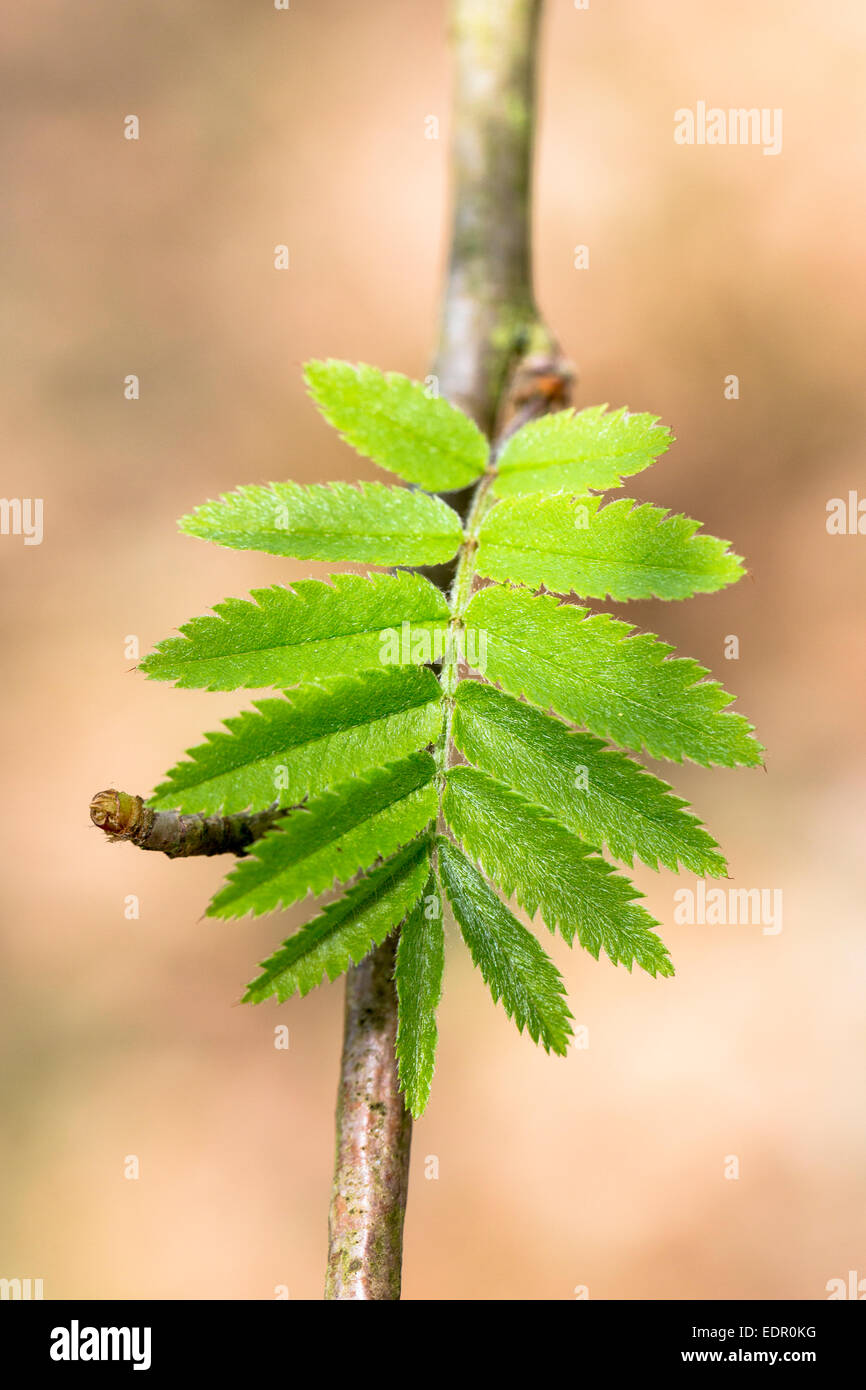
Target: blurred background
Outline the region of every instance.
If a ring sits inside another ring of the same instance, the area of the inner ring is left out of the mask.
[[[321,1297],[342,1015],[342,981],[283,1006],[234,1007],[255,967],[308,913],[230,924],[201,920],[226,865],[215,859],[177,863],[107,843],[88,820],[90,794],[108,785],[146,794],[183,751],[249,699],[162,687],[134,673],[129,640],[142,651],[225,596],[331,569],[222,550],[176,534],[175,517],[241,482],[374,477],[317,416],[300,383],[304,359],[327,354],[424,376],[433,352],[448,225],[449,60],[444,2],[293,0],[289,12],[233,0],[73,5],[43,0],[3,17],[3,496],[44,498],[44,543],[2,535],[2,1030],[0,1276],[43,1278],[45,1297],[273,1298]],[[535,217],[536,288],[544,312],[580,371],[580,400],[655,411],[679,441],[628,493],[696,516],[748,558],[751,575],[733,590],[681,604],[632,604],[629,616],[701,660],[734,691],[768,747],[766,772],[666,768],[728,852],[734,886],[783,890],[784,927],[676,925],[671,873],[635,872],[678,966],[674,981],[634,977],[542,935],[568,980],[571,1006],[590,1046],[549,1060],[495,1008],[452,928],[433,1101],[414,1138],[403,1289],[408,1299],[572,1299],[580,1286],[593,1298],[825,1298],[828,1279],[864,1276],[863,964],[864,536],[827,534],[827,501],[866,487],[863,464],[865,11],[858,0],[595,4],[548,0],[543,39]],[[784,109],[784,150],[675,145],[673,112],[697,104]],[[290,269],[274,270],[274,245],[289,246]],[[123,398],[127,374],[140,377],[140,400]],[[140,118],[139,141],[123,138],[128,114]],[[575,246],[589,246],[590,268],[574,269]],[[274,1049],[276,1025],[289,1026],[289,1050]],[[739,400],[724,398],[728,375],[739,377]]]

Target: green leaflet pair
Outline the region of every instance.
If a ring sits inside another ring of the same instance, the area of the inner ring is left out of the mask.
[[[603,505],[594,492],[618,487],[669,447],[669,433],[654,417],[596,408],[545,417],[513,434],[490,469],[488,443],[467,416],[404,377],[336,361],[308,365],[308,387],[325,417],[356,450],[414,487],[280,484],[241,488],[182,519],[182,530],[221,544],[314,560],[425,567],[460,557],[451,599],[415,572],[339,575],[253,591],[251,600],[229,599],[161,644],[141,664],[150,677],[210,690],[274,687],[284,692],[231,719],[169,772],[149,805],[205,814],[293,808],[234,868],[207,911],[230,919],[274,910],[353,882],[263,964],[245,999],[285,998],[339,975],[402,924],[396,967],[400,1080],[413,1115],[422,1113],[431,1090],[444,954],[441,901],[446,897],[483,978],[517,1024],[550,1051],[565,1052],[571,1031],[562,978],[532,933],[520,923],[490,885],[591,954],[667,976],[674,968],[635,887],[603,857],[724,876],[725,862],[713,838],[671,788],[617,748],[709,765],[759,764],[762,752],[746,719],[729,711],[731,698],[702,666],[618,619],[558,600],[555,593],[591,598],[679,598],[724,587],[744,572],[725,542],[698,533],[698,522],[622,499]],[[475,483],[480,485],[471,536],[439,495]],[[458,658],[468,654],[477,676],[458,680]],[[472,594],[474,575],[498,582]]]

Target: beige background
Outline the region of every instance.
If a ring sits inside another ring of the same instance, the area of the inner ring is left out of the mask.
[[[143,650],[221,597],[325,569],[217,549],[176,535],[174,518],[239,481],[373,477],[319,420],[301,389],[300,364],[311,355],[340,355],[423,376],[433,349],[446,228],[449,76],[444,4],[294,0],[287,14],[260,0],[75,6],[44,1],[5,16],[3,84],[4,495],[45,498],[45,543],[0,537],[3,642],[2,1205],[0,1275],[43,1277],[46,1296],[270,1298],[281,1283],[298,1299],[320,1295],[343,989],[339,982],[283,1007],[232,1008],[256,964],[303,914],[230,925],[199,920],[222,871],[217,861],[177,864],[105,844],[87,820],[90,793],[108,784],[146,793],[182,751],[246,698],[172,690],[132,674],[123,641],[135,633]],[[673,875],[637,872],[679,968],[676,980],[654,983],[551,944],[592,1045],[559,1062],[536,1050],[493,1005],[452,931],[433,1102],[415,1137],[404,1277],[407,1298],[568,1298],[583,1283],[594,1298],[824,1298],[827,1279],[866,1269],[863,1210],[863,585],[866,538],[826,534],[826,500],[865,486],[863,466],[864,9],[856,0],[592,4],[588,12],[551,0],[545,27],[536,213],[537,290],[545,312],[581,371],[581,400],[653,410],[674,427],[679,443],[628,492],[696,515],[749,558],[751,576],[732,591],[679,605],[633,605],[637,620],[706,662],[736,693],[768,745],[767,771],[669,770],[728,850],[736,885],[784,890],[784,931],[673,924]],[[784,108],[784,153],[674,145],[672,112],[697,102]],[[571,268],[575,243],[591,246],[590,271]],[[123,400],[123,377],[140,374],[141,401]],[[141,117],[139,143],[121,138],[126,113]],[[277,242],[291,246],[291,270],[271,268]],[[725,374],[740,375],[741,400],[723,399]],[[141,920],[124,920],[125,895],[140,895]],[[291,1050],[274,1051],[273,1028],[289,1025]],[[123,1180],[125,1155],[140,1156],[141,1179]],[[441,117],[442,139],[424,140],[426,115]],[[727,634],[740,636],[739,662],[722,657]],[[722,1176],[729,1154],[740,1156],[739,1181]],[[439,1180],[424,1179],[426,1155],[439,1157]]]

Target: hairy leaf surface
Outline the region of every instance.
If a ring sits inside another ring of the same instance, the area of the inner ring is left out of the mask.
[[[545,1049],[564,1056],[571,1035],[570,1014],[564,998],[565,988],[562,976],[534,936],[514,916],[474,867],[450,841],[442,837],[439,841],[439,871],[455,917],[474,961],[490,990],[495,1003],[500,1000],[521,1033],[525,1027],[535,1043],[541,1042]]]
[[[237,549],[251,549],[308,560],[355,562],[386,565],[433,565],[451,560],[463,540],[459,516],[440,499],[419,491],[365,482],[355,487],[342,483],[300,485],[289,481],[262,486],[248,485],[201,506],[178,523],[182,532]]]
[[[658,418],[648,414],[630,414],[623,408],[609,413],[605,404],[578,411],[567,409],[526,424],[509,439],[499,456],[493,490],[499,497],[538,492],[561,492],[582,493],[589,489],[600,491],[619,487],[624,479],[643,470],[668,448],[672,438],[669,429],[658,424]]]
[[[252,601],[230,598],[214,607],[215,616],[198,616],[180,628],[181,636],[165,639],[138,667],[151,679],[175,681],[178,687],[223,690],[285,686],[381,667],[384,636],[401,630],[402,622],[410,623],[412,632],[435,632],[447,625],[449,612],[445,596],[421,575],[400,571],[395,574],[333,575],[329,583],[317,580],[300,580],[290,588],[278,585],[252,591]]]
[[[732,699],[718,682],[705,680],[707,670],[690,658],[667,658],[674,649],[650,634],[631,635],[633,626],[604,614],[589,614],[585,608],[560,603],[550,595],[533,596],[525,590],[492,586],[478,592],[467,605],[465,625],[486,633],[486,676],[504,688],[622,745],[638,752],[644,746],[651,755],[679,761],[686,757],[700,764],[760,764],[762,751],[745,717],[726,710]]]
[[[332,980],[363,959],[373,947],[381,944],[406,916],[416,902],[429,875],[429,842],[423,840],[411,844],[349,889],[285,942],[278,951],[262,963],[262,974],[248,986],[243,1002],[258,1003],[273,995],[282,1003],[296,992],[304,996],[326,977]]]
[[[660,862],[675,872],[679,863],[697,875],[725,876],[727,867],[715,841],[668,784],[590,734],[575,731],[541,711],[479,681],[465,680],[457,686],[453,724],[453,740],[469,761],[548,810],[559,821],[601,851],[606,843],[612,855],[630,865],[635,856],[656,870]]]
[[[398,999],[398,1027],[396,1045],[399,1079],[408,1107],[414,1118],[419,1118],[426,1106],[432,1084],[438,1035],[436,1013],[441,995],[444,964],[444,938],[441,901],[435,879],[431,873],[423,893],[401,929],[396,956],[395,982]]]
[[[283,697],[255,701],[256,713],[245,712],[224,722],[228,731],[207,734],[207,742],[189,751],[189,758],[174,766],[149,803],[154,808],[208,813],[263,809],[275,803],[289,807],[339,782],[415,752],[436,739],[441,727],[441,688],[429,668],[381,668],[357,678],[338,678],[325,687],[307,686]]]
[[[648,598],[677,599],[718,590],[740,579],[744,572],[740,558],[729,551],[727,542],[708,535],[696,535],[700,523],[649,504],[638,504],[622,498],[602,507],[600,498],[559,495],[541,498],[534,496],[507,499],[493,508],[481,526],[476,570],[485,577],[589,597],[623,600]]]
[[[281,824],[253,845],[247,857],[240,860],[208,909],[208,915],[235,919],[249,913],[259,915],[303,898],[308,891],[315,895],[371,866],[377,858],[389,856],[422,832],[437,812],[437,797],[432,781],[436,766],[428,753],[418,753],[413,757],[355,779],[321,795],[289,815]]]
[[[310,392],[323,415],[359,453],[397,475],[432,492],[445,492],[469,486],[485,469],[489,444],[471,419],[445,400],[429,396],[423,385],[397,373],[384,373],[372,367],[331,360],[309,362],[304,371]]]
[[[623,963],[629,970],[635,961],[652,975],[674,973],[666,948],[652,929],[657,923],[635,900],[643,895],[591,848],[542,809],[478,769],[462,766],[450,768],[443,805],[446,821],[471,856],[508,896],[514,895],[531,917],[538,911],[551,932],[558,929],[569,944],[576,938],[597,959],[602,948],[614,964]]]

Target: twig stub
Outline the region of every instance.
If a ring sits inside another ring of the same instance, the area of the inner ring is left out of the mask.
[[[225,853],[244,855],[251,844],[269,831],[291,809],[273,806],[262,812],[237,814],[229,816],[184,815],[174,811],[157,811],[147,807],[142,797],[108,788],[94,795],[90,804],[91,819],[108,837],[111,842],[127,841],[141,849],[161,852],[172,858]]]

